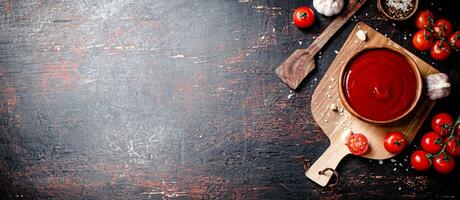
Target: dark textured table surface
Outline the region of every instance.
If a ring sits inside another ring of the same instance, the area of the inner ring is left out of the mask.
[[[435,62],[427,55],[415,51],[410,43],[410,35],[416,30],[412,22],[394,24],[385,20],[377,11],[375,1],[371,0],[336,35],[323,49],[317,59],[317,69],[310,74],[297,91],[292,92],[274,75],[274,69],[296,49],[306,47],[333,19],[319,16],[311,29],[300,31],[291,24],[291,13],[295,7],[306,4],[311,6],[311,1],[265,1],[113,0],[2,0],[0,7],[0,199],[214,199],[390,198],[458,198],[459,169],[450,175],[442,176],[433,172],[419,173],[412,170],[406,158],[416,148],[412,145],[393,161],[378,162],[351,156],[344,159],[338,169],[342,178],[335,188],[323,188],[306,179],[303,173],[303,163],[298,159],[301,155],[314,162],[330,143],[311,117],[310,100],[315,88],[353,27],[359,20],[367,23],[450,76],[453,86],[451,96],[439,102],[430,116],[439,111],[446,111],[459,116],[460,54],[454,54],[447,62]],[[421,0],[422,5],[460,25],[458,6],[452,5],[453,1]],[[421,132],[428,131],[428,126],[424,125]]]

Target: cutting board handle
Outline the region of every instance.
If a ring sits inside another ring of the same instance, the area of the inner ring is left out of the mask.
[[[331,178],[334,174],[333,173],[341,160],[350,153],[346,145],[340,142],[342,141],[337,141],[336,143],[332,143],[326,150],[310,167],[305,173],[307,177],[321,186],[325,187],[328,183]],[[329,168],[332,170],[325,170]],[[325,173],[319,173],[323,171]]]

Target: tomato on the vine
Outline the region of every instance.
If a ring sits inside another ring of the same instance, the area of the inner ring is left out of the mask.
[[[450,173],[455,167],[455,160],[449,155],[441,154],[434,158],[433,166],[436,171],[440,173],[445,174]]]
[[[436,115],[435,115],[432,120],[431,122],[431,126],[434,131],[438,133],[443,137],[447,136],[449,135],[449,131],[448,128],[444,128],[444,126],[451,126],[453,123],[453,119],[450,114],[444,113],[440,113]]]
[[[355,155],[361,155],[367,152],[369,147],[368,141],[365,135],[361,134],[353,134],[349,136],[347,141],[347,145],[351,153]]]
[[[433,38],[431,33],[427,30],[418,30],[414,35],[412,41],[412,43],[415,49],[416,49],[419,51],[428,51],[432,48],[433,44]]]
[[[451,22],[445,19],[440,19],[436,21],[433,28],[434,34],[435,37],[439,39],[449,37],[452,33],[453,27]]]
[[[455,128],[455,132],[457,136],[460,136],[460,125]]]
[[[300,28],[307,28],[311,26],[314,23],[315,19],[315,15],[313,10],[309,7],[305,6],[301,6],[296,9],[293,14],[293,20],[295,25]]]
[[[433,132],[429,132],[424,135],[423,136],[421,140],[421,145],[422,149],[429,153],[434,154],[439,153],[437,152],[441,151],[443,143],[442,137],[437,133]]]
[[[430,168],[432,163],[430,158],[428,158],[428,153],[422,150],[418,150],[414,152],[413,152],[410,159],[410,162],[413,168],[418,171],[426,171]]]
[[[439,40],[435,42],[432,48],[430,53],[433,59],[434,58],[436,60],[442,61],[447,59],[448,58],[450,54],[452,49],[451,48],[446,42],[442,40]]]
[[[459,49],[460,51],[460,31],[457,31],[453,33],[449,38],[449,40],[448,40],[450,45],[458,51]]]
[[[434,22],[434,16],[432,12],[428,10],[424,10],[419,12],[415,19],[416,21],[415,20],[416,27],[420,30],[426,28],[424,27],[428,27],[433,26]]]
[[[450,155],[455,157],[456,156],[460,156],[460,137],[456,136],[451,137],[453,138],[447,137],[445,140],[446,148],[446,152],[450,154]]]
[[[384,139],[384,148],[389,152],[395,154],[397,154],[403,151],[406,145],[406,141],[404,135],[400,132],[395,131],[387,133]]]

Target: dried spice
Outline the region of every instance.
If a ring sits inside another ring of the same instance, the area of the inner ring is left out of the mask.
[[[402,19],[408,16],[414,8],[415,2],[415,0],[385,0],[384,8],[387,14],[396,19]]]

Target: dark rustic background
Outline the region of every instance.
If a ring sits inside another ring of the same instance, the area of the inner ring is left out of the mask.
[[[292,92],[274,75],[274,69],[297,48],[305,48],[333,19],[317,15],[317,20],[312,28],[301,32],[291,24],[291,13],[299,5],[311,5],[311,1],[158,0],[2,0],[0,7],[0,199],[219,199],[254,199],[419,198],[434,197],[452,199],[460,195],[458,184],[460,169],[446,177],[433,172],[417,173],[411,169],[406,157],[416,148],[412,145],[394,160],[374,161],[351,156],[342,161],[338,169],[343,178],[335,188],[321,188],[303,176],[303,163],[296,158],[302,155],[313,162],[328,146],[328,140],[313,120],[310,111],[310,98],[317,84],[356,23],[364,21],[450,76],[453,83],[453,94],[448,98],[440,101],[430,116],[439,111],[446,111],[459,116],[460,61],[458,52],[446,62],[435,62],[427,55],[416,52],[409,42],[415,30],[412,19],[408,23],[395,24],[386,20],[377,12],[375,1],[371,0],[336,35],[317,58],[317,68],[303,83],[298,91]],[[421,0],[424,8],[429,7],[437,14],[454,21],[457,28],[460,23],[457,5],[445,0]],[[429,130],[426,124],[421,132]]]

